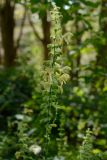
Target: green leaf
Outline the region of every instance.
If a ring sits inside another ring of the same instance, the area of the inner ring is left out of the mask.
[[[98,7],[100,3],[98,2],[94,2],[85,0],[81,0],[83,1],[81,2],[90,7],[92,7],[94,8]]]

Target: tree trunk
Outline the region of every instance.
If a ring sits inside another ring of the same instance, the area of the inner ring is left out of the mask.
[[[107,8],[106,3],[107,5],[106,1],[107,2],[106,0],[102,0],[101,7],[100,16],[99,18],[100,32],[103,34],[99,37],[104,40],[102,44],[101,42],[102,40],[95,46],[97,51],[97,55],[96,60],[95,69],[99,67],[101,67],[102,71],[102,72],[106,73],[107,71]],[[99,89],[94,86],[96,86],[96,82],[100,81],[99,82],[99,88],[102,90],[104,87],[106,78],[105,74],[104,76],[99,75],[99,77],[97,76],[94,77],[93,80],[91,88],[91,94],[96,95],[97,93],[97,89]]]
[[[1,48],[2,50],[1,43],[1,25],[0,27],[0,66],[2,63],[2,55]]]
[[[14,16],[14,8],[11,4],[11,1],[9,0],[5,0],[5,3],[0,10],[0,16],[1,30],[2,44],[4,52],[4,63],[5,67],[12,67],[15,63],[16,54],[16,50],[14,44],[14,29],[15,25]]]
[[[107,70],[107,8],[106,4],[107,6],[107,1],[106,0],[102,0],[102,3],[100,15],[100,22],[99,20],[100,28],[101,33],[102,31],[102,36],[105,42],[99,45],[98,48],[97,64],[98,65],[99,65],[105,69],[103,70]]]
[[[42,41],[43,42],[44,54],[44,59],[47,60],[49,59],[49,51],[47,46],[49,46],[47,45],[51,43],[50,36],[50,31],[51,25],[50,21],[47,20],[47,11],[42,19],[42,22],[43,34],[44,37]]]

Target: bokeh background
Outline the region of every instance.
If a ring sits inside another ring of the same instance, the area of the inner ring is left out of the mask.
[[[52,0],[52,3],[48,0],[0,0],[0,140],[1,138],[0,145],[1,150],[0,152],[2,159],[0,160],[4,160],[8,157],[9,160],[15,159],[12,157],[17,149],[16,145],[17,141],[16,130],[17,132],[17,122],[23,120],[23,108],[25,108],[32,111],[32,115],[30,121],[28,116],[28,134],[35,136],[35,142],[42,143],[43,139],[42,135],[43,129],[38,124],[41,119],[39,115],[40,112],[41,96],[37,85],[42,81],[39,76],[45,61],[49,59],[49,50],[47,46],[51,43],[50,34],[52,27],[50,15],[50,11],[52,8],[52,4],[54,1],[59,8],[62,15],[62,19],[61,23],[63,33],[69,39],[69,43],[63,45],[63,58],[64,64],[70,67],[71,69],[69,73],[70,79],[63,87],[64,92],[58,97],[59,103],[63,107],[64,131],[67,139],[69,147],[76,149],[81,143],[87,128],[91,128],[94,136],[94,152],[106,151],[107,147],[107,0]],[[52,134],[57,137],[57,130],[54,130]],[[60,124],[60,116],[57,123]],[[53,139],[53,146],[55,146],[54,141]]]

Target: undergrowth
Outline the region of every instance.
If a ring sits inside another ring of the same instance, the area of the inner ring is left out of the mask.
[[[66,36],[62,35],[61,19],[61,15],[57,6],[53,4],[53,10],[50,12],[51,16],[52,25],[51,38],[51,43],[48,47],[50,51],[50,60],[46,62],[43,66],[43,70],[41,73],[41,82],[36,86],[40,89],[41,103],[39,107],[39,114],[37,118],[38,120],[38,124],[34,126],[39,126],[37,133],[35,135],[35,130],[31,130],[30,125],[33,120],[34,116],[32,116],[32,109],[26,108],[26,104],[21,111],[23,116],[19,117],[17,121],[15,121],[17,130],[11,140],[9,139],[10,135],[4,138],[0,144],[0,160],[6,160],[5,153],[8,155],[9,145],[14,146],[14,152],[12,156],[11,160],[35,160],[33,159],[42,160],[107,160],[107,152],[101,153],[93,153],[93,138],[91,131],[87,129],[86,135],[81,146],[79,151],[74,152],[70,149],[68,140],[66,135],[65,126],[66,121],[65,118],[63,106],[58,103],[58,97],[62,94],[63,90],[63,86],[69,79],[69,74],[70,68],[64,64],[63,59],[63,43]],[[2,140],[3,135],[0,137]],[[8,151],[5,150],[8,149]]]

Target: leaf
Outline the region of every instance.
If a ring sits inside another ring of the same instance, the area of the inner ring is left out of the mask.
[[[94,8],[98,7],[100,3],[98,2],[94,2],[85,0],[81,0],[83,1],[81,2],[90,7],[92,7]]]

